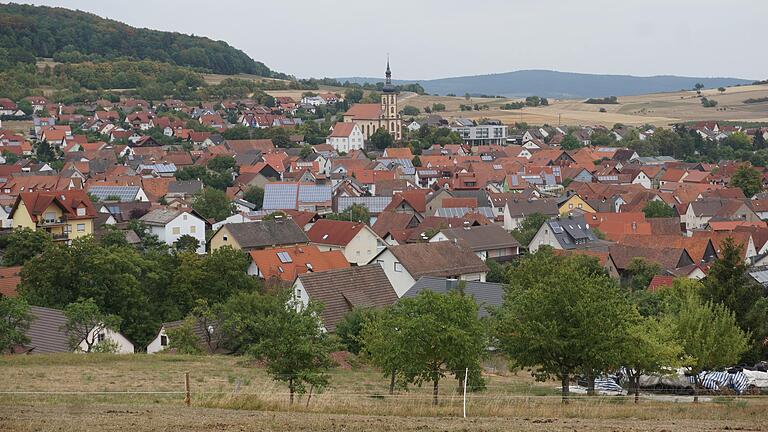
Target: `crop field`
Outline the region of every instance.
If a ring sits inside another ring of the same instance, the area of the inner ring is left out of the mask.
[[[549,100],[550,106],[526,107],[521,110],[502,110],[501,106],[507,103],[523,101],[520,99],[498,98],[480,98],[448,97],[405,94],[401,99],[400,106],[411,105],[422,109],[436,103],[443,103],[446,107],[446,111],[440,114],[448,118],[463,117],[474,119],[489,118],[500,120],[506,124],[521,122],[537,125],[547,124],[554,125],[594,125],[598,124],[612,126],[616,123],[632,125],[653,124],[659,126],[664,126],[675,123],[702,120],[718,120],[752,122],[768,122],[768,102],[745,104],[744,100],[768,97],[768,85],[729,87],[723,94],[715,89],[703,90],[701,96],[716,100],[719,104],[714,108],[704,108],[698,95],[692,91],[685,91],[634,96],[618,97],[618,104],[587,104],[582,100]],[[460,104],[475,105],[488,105],[490,109],[481,111],[460,111]],[[602,107],[606,112],[599,112]]]
[[[487,374],[487,390],[468,394],[466,418],[462,418],[462,399],[456,380],[447,378],[441,382],[440,405],[431,406],[431,386],[396,391],[391,397],[388,393],[388,380],[375,370],[355,364],[331,371],[331,386],[320,393],[301,396],[290,406],[286,386],[271,380],[262,368],[244,358],[223,356],[201,357],[169,355],[61,355],[0,357],[0,431],[151,431],[155,430],[228,431],[417,431],[429,430],[450,431],[480,430],[487,431],[566,431],[579,430],[602,431],[629,430],[686,431],[729,430],[768,431],[768,397],[709,397],[705,403],[693,404],[687,396],[668,396],[663,399],[644,397],[635,405],[630,397],[576,397],[567,405],[561,405],[555,382],[536,382],[525,372]],[[184,406],[184,372],[190,373],[191,406]]]

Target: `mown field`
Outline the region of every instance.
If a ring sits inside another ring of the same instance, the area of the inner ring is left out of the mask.
[[[629,397],[577,397],[568,405],[561,405],[554,382],[541,383],[533,381],[527,373],[488,375],[488,390],[468,395],[468,419],[462,418],[462,399],[455,380],[446,378],[441,387],[441,404],[431,406],[431,387],[415,388],[389,396],[387,379],[376,371],[362,366],[331,371],[331,387],[309,399],[305,395],[289,406],[286,387],[269,379],[264,370],[246,359],[233,357],[198,357],[167,355],[148,356],[68,355],[0,357],[0,431],[144,431],[167,430],[218,431],[243,430],[266,431],[405,431],[428,430],[453,431],[475,430],[572,431],[659,430],[673,431],[726,430],[768,431],[768,399],[756,397],[719,397],[694,405],[687,397],[670,398],[666,401],[645,398],[636,406]],[[192,403],[189,408],[183,404],[184,372],[190,372]]]

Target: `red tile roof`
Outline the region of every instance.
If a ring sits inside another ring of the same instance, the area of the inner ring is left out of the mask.
[[[339,122],[334,125],[330,137],[345,137],[343,138],[349,137],[352,133],[355,127],[355,123],[349,122]]]
[[[17,266],[13,267],[0,267],[0,297],[4,296],[7,297],[17,297],[18,295],[16,288],[21,280],[20,273],[22,269],[22,266]]]
[[[344,256],[340,251],[331,251],[321,252],[316,246],[310,245],[273,248],[261,250],[253,250],[249,252],[253,263],[257,265],[263,279],[269,279],[275,277],[285,281],[293,281],[297,275],[312,272],[318,272],[351,267]],[[284,256],[282,261],[280,255]]]
[[[346,246],[366,225],[362,223],[325,219],[321,219],[314,224],[307,233],[310,242],[327,245]]]
[[[359,103],[351,106],[344,114],[344,116],[352,116],[357,119],[379,119],[381,115],[381,106],[378,104],[363,104]]]
[[[676,276],[664,275],[655,275],[649,284],[648,289],[649,291],[654,292],[663,287],[671,287]]]

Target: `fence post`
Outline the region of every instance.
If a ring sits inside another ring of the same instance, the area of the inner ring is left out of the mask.
[[[190,406],[191,402],[190,389],[189,372],[185,372],[185,394],[184,403],[188,406]]]
[[[466,399],[467,395],[466,394],[467,386],[468,372],[468,368],[466,368],[465,371],[465,376],[463,384],[463,418],[467,418],[466,409]]]

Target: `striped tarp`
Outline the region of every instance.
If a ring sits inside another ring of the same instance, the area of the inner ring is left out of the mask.
[[[739,394],[743,393],[749,386],[749,378],[742,372],[729,373],[724,371],[722,372],[705,372],[699,373],[699,377],[702,387],[709,390],[717,391],[728,388],[735,390]],[[693,385],[695,382],[695,376],[691,376],[687,378]]]

